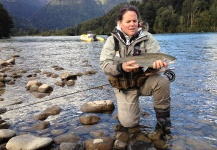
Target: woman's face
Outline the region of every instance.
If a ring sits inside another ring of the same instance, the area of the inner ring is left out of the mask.
[[[137,14],[133,11],[128,11],[123,15],[122,19],[123,18],[120,22],[119,20],[118,23],[120,27],[125,34],[129,36],[132,36],[137,33],[138,29],[138,18]]]

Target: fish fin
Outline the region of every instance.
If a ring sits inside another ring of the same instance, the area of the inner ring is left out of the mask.
[[[116,64],[119,64],[120,62],[120,57],[116,55],[115,55],[113,60],[114,60],[115,65]]]
[[[145,66],[142,68],[143,72],[145,72],[148,68],[149,67]]]

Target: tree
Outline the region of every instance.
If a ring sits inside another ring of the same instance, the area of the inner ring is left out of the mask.
[[[211,17],[211,23],[210,21],[211,29],[214,31],[216,31],[217,19],[217,1],[216,0],[212,0],[212,1],[211,5],[212,3],[210,10],[209,10]]]
[[[179,23],[179,20],[177,14],[174,13],[174,10],[171,5],[169,6],[165,8],[166,7],[161,7],[157,12],[156,21],[155,19],[154,29],[156,32],[163,33],[165,32],[170,33],[177,32],[177,28]]]
[[[0,4],[0,38],[4,37],[6,38],[10,37],[10,30],[14,27],[12,19],[8,14],[8,13],[4,8],[2,4]]]

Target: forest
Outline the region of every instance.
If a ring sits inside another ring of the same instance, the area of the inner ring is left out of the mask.
[[[139,10],[141,17],[141,19],[149,24],[149,32],[154,33],[172,33],[195,32],[216,32],[217,30],[216,24],[217,24],[217,0],[143,0],[141,3],[136,1],[131,1],[130,3],[136,6]],[[91,30],[98,34],[109,34],[113,30],[116,25],[117,15],[119,9],[121,5],[118,5],[105,15],[99,18],[86,21],[74,27],[69,28],[63,31],[68,35],[78,35],[84,33],[89,30]]]
[[[216,24],[217,24],[217,0],[143,0],[140,2],[134,0],[130,2],[130,3],[138,8],[140,15],[140,19],[148,23],[149,25],[149,32],[154,33],[173,33],[206,32],[216,32],[217,30]],[[116,25],[118,11],[122,4],[121,4],[111,9],[108,13],[101,17],[85,21],[75,26],[69,27],[65,29],[61,30],[45,30],[41,31],[37,29],[32,29],[25,32],[26,33],[13,32],[13,30],[8,31],[8,29],[12,29],[13,27],[10,16],[6,13],[2,11],[2,5],[0,5],[0,37],[8,36],[5,32],[10,32],[10,35],[14,36],[23,35],[40,35],[44,36],[55,35],[70,35],[68,36],[80,35],[90,30],[99,35],[109,35]],[[5,14],[9,18],[5,20],[5,17],[1,17]]]
[[[4,37],[6,38],[10,37],[10,33],[12,28],[14,27],[12,19],[9,15],[7,11],[2,7],[4,6],[0,4],[0,39]]]

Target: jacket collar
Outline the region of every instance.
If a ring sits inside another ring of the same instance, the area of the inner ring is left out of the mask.
[[[125,34],[118,25],[112,32],[115,36],[116,35],[117,38],[121,40],[121,41],[127,45],[129,45],[135,41],[137,39],[143,37],[142,31],[140,27],[137,32],[134,36],[130,37]]]

